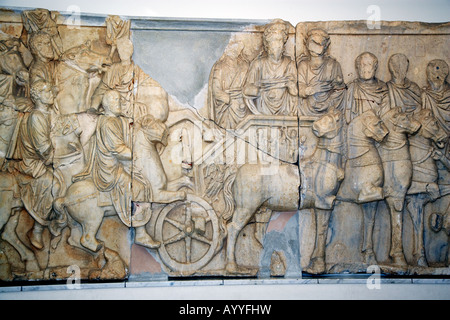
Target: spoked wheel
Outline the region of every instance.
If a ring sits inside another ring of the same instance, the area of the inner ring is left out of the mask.
[[[186,275],[192,274],[204,267],[211,259],[214,255],[220,239],[219,230],[219,220],[214,210],[206,201],[194,195],[188,194],[186,201],[178,201],[169,204],[161,210],[155,225],[155,238],[162,243],[159,249],[159,254],[164,263],[173,271]]]

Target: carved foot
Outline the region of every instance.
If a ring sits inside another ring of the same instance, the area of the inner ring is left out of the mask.
[[[152,239],[150,235],[146,232],[144,225],[143,227],[136,228],[135,243],[151,249],[155,249],[160,247],[161,243],[157,241]]]
[[[226,270],[227,274],[232,275],[252,275],[256,274],[258,270],[253,268],[249,268],[241,266],[234,262],[230,262],[232,263],[227,263],[225,270]]]
[[[407,267],[408,265],[405,258],[403,253],[397,253],[390,256],[392,257],[393,265],[399,267]]]
[[[429,267],[425,256],[424,255],[420,255],[420,256],[416,258],[417,263],[416,261],[417,266],[427,268]]]
[[[373,250],[369,249],[369,250],[364,251],[364,262],[368,265],[377,265],[378,263],[377,261],[374,253]]]
[[[38,263],[36,259],[32,258],[34,259],[26,260],[25,263],[25,270],[28,272],[36,272],[40,271],[40,268]]]
[[[309,264],[303,271],[304,271],[310,274],[322,274],[326,272],[326,264],[323,258],[322,258],[319,257],[311,259],[311,260]]]
[[[95,239],[95,238],[88,235],[83,235],[80,240],[81,245],[87,249],[93,252],[96,252],[100,250],[102,246],[102,243],[101,243]]]
[[[29,239],[31,243],[35,248],[39,250],[43,249],[44,246],[42,236],[42,230],[38,230],[34,229],[31,232],[30,236],[29,234]]]

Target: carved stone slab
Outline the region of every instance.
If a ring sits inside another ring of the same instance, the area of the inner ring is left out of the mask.
[[[41,9],[18,11],[0,10],[0,159],[0,281],[43,280],[156,280],[169,277],[209,276],[250,277],[299,277],[303,273],[366,273],[375,264],[385,273],[399,275],[448,275],[450,188],[449,172],[450,90],[448,74],[450,23],[382,22],[380,29],[371,29],[363,21],[290,23],[279,19],[268,21],[212,21],[83,15],[76,26],[67,14]]]

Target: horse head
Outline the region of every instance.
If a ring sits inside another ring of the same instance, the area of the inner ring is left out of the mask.
[[[361,129],[366,137],[374,140],[377,142],[382,142],[389,132],[389,130],[382,120],[377,116],[373,110],[370,110],[365,112],[358,117],[353,120],[353,121],[360,117],[361,121],[362,127]]]
[[[444,148],[445,142],[448,138],[447,134],[436,118],[433,114],[432,110],[428,109],[423,109],[414,115],[415,120],[421,123],[421,127],[417,134],[427,139],[431,139],[435,143],[438,148]]]
[[[405,134],[413,134],[417,132],[421,127],[421,123],[413,118],[412,115],[402,112],[401,106],[393,108],[382,116],[382,119],[388,128],[390,132],[395,132]]]
[[[18,49],[20,45],[20,40],[15,38],[4,40],[0,41],[0,68],[2,72],[14,76],[15,80],[18,85],[23,86],[27,85],[29,81],[29,73],[27,68]]]
[[[333,139],[339,134],[341,130],[343,125],[343,121],[342,112],[335,110],[337,111],[332,111],[322,116],[317,120],[313,122],[312,129],[313,133],[319,138]]]
[[[107,65],[111,65],[112,61],[110,57],[93,51],[91,47],[91,43],[92,42],[88,41],[81,45],[72,48],[64,52],[61,57],[61,60],[67,63],[70,63],[87,72],[95,72],[104,69]]]

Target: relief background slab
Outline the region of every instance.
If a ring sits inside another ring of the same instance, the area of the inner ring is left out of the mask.
[[[205,139],[206,133],[214,134],[213,125],[208,119],[208,86],[212,67],[221,57],[232,39],[238,39],[250,46],[260,46],[265,24],[271,21],[168,19],[156,19],[121,17],[131,21],[131,37],[134,47],[133,61],[168,93],[169,113],[167,124],[169,133],[167,146],[161,153],[161,160],[169,181],[182,176],[181,163],[172,163],[182,158],[181,136],[188,131],[193,151],[194,175],[196,196],[203,198],[218,214],[224,206],[223,194],[214,200],[204,196],[207,166],[200,161],[196,163],[196,152],[214,158],[218,154],[211,151],[221,143]],[[134,243],[135,230],[124,225],[116,215],[104,218],[97,236],[109,251],[93,253],[83,248],[75,248],[67,243],[69,229],[64,229],[58,243],[53,243],[49,230],[44,230],[44,249],[36,250],[26,236],[32,228],[33,221],[23,210],[20,214],[17,234],[36,256],[41,270],[29,271],[17,252],[5,241],[0,241],[0,248],[10,265],[2,261],[0,275],[6,274],[2,280],[61,280],[70,276],[67,268],[72,265],[80,266],[82,280],[101,279],[159,280],[172,276],[225,276],[226,252],[224,244],[197,270],[173,270],[166,264],[155,249],[149,249]],[[297,60],[304,52],[304,39],[307,31],[317,27],[328,31],[331,40],[330,55],[341,63],[345,84],[356,78],[355,59],[363,51],[370,51],[379,58],[377,77],[385,82],[390,79],[387,62],[392,53],[403,53],[410,59],[408,77],[422,88],[427,85],[425,70],[429,61],[435,59],[450,61],[450,23],[430,24],[414,22],[381,22],[381,29],[368,29],[364,21],[340,21],[336,22],[301,22],[290,28],[285,54]],[[314,247],[315,225],[312,210],[307,209],[296,212],[275,212],[270,216],[258,215],[246,225],[240,233],[236,244],[236,263],[255,270],[239,275],[265,277],[273,276],[300,277],[302,269],[307,268]],[[448,236],[443,232],[433,232],[428,223],[431,214],[449,208],[450,196],[447,195],[426,206],[424,240],[430,268],[400,269],[390,266],[389,257],[390,233],[390,218],[385,201],[380,201],[374,227],[374,251],[384,272],[395,274],[448,274]],[[329,273],[352,273],[365,272],[366,268],[361,252],[362,213],[358,205],[350,202],[338,201],[333,209],[327,233],[326,258]],[[107,55],[110,48],[106,43],[105,16],[81,15],[81,27],[65,26],[66,13],[54,13],[64,50],[74,47],[91,40],[93,51]],[[300,161],[313,153],[317,140],[310,130],[312,119],[301,117],[286,120],[294,123],[301,151]],[[20,12],[1,10],[0,15],[0,27],[3,33],[18,38],[23,34]],[[403,242],[404,254],[408,262],[413,261],[412,223],[408,214],[403,214]],[[153,214],[146,228],[151,237],[156,235],[157,217]],[[247,152],[262,153],[249,143],[249,138],[237,139],[246,145]],[[81,238],[80,227],[72,229],[72,237]],[[156,205],[155,212],[161,212],[165,207]],[[93,87],[100,81],[98,77],[91,82]],[[24,57],[31,62],[32,57],[25,52]]]

